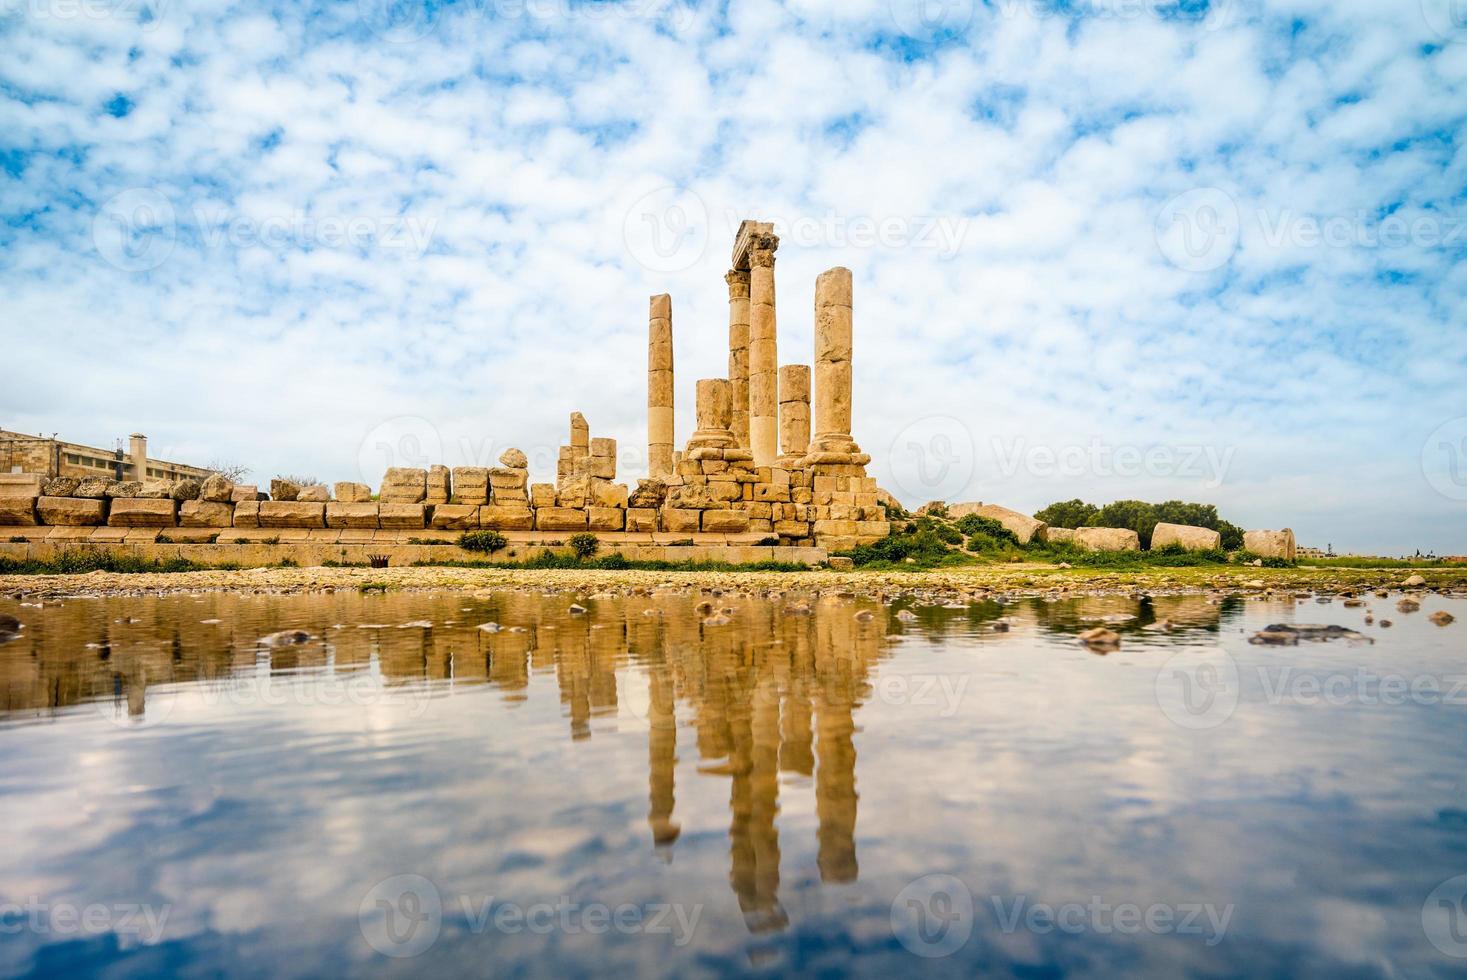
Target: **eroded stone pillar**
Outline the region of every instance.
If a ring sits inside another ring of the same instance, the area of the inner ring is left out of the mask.
[[[648,372],[648,472],[651,477],[667,477],[674,473],[674,373],[671,296],[664,294],[651,297],[649,315]]]
[[[581,412],[572,412],[570,418],[570,445],[576,458],[588,456],[590,451],[589,424]]]
[[[778,454],[777,330],[774,267],[779,238],[771,232],[760,232],[750,239],[748,254],[750,269],[750,340],[749,344],[750,444],[756,466],[772,466]]]
[[[806,455],[809,449],[811,426],[810,402],[811,384],[811,368],[806,365],[786,365],[779,368],[778,377],[780,439],[781,454],[777,460],[783,465],[794,465]]]
[[[852,354],[853,336],[852,275],[849,269],[837,267],[821,274],[817,279],[815,299],[815,437],[810,448],[812,453],[856,454],[860,451],[851,436],[852,416]]]
[[[698,427],[688,444],[688,450],[705,449],[725,449],[733,446],[733,435],[729,428],[731,417],[730,382],[725,379],[705,379],[697,381],[696,392],[696,411]]]
[[[732,412],[731,430],[739,447],[748,448],[750,444],[750,399],[749,390],[750,368],[749,352],[750,334],[750,271],[734,269],[725,276],[729,291],[729,377],[731,388]]]

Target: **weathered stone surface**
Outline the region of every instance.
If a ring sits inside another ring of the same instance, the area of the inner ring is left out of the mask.
[[[80,480],[76,478],[66,477],[54,477],[42,481],[40,497],[69,497],[74,496]]]
[[[218,474],[213,474],[203,480],[200,486],[199,499],[207,502],[220,503],[231,503],[234,484],[226,478]]]
[[[144,479],[141,483],[135,496],[139,498],[156,499],[173,499],[173,485],[172,481],[157,479]]]
[[[7,526],[33,526],[37,524],[36,508],[37,498],[29,496],[8,495],[0,497],[0,525]]]
[[[334,496],[336,501],[344,503],[365,503],[371,501],[371,489],[367,484],[356,482],[336,482],[333,487]]]
[[[740,510],[707,510],[702,513],[702,531],[713,533],[742,533],[748,530],[750,518],[747,512]]]
[[[499,458],[499,462],[503,467],[522,470],[528,468],[528,459],[525,453],[517,448],[508,448]]]
[[[108,516],[108,525],[115,527],[175,527],[178,503],[170,498],[132,498],[115,498],[110,505]]]
[[[1294,534],[1290,528],[1277,531],[1269,530],[1246,531],[1244,537],[1244,549],[1263,557],[1279,558],[1288,561],[1294,561],[1296,557],[1296,543]]]
[[[179,501],[196,500],[200,497],[202,490],[202,485],[201,481],[190,478],[170,482],[170,498]]]
[[[665,531],[677,533],[690,533],[700,531],[702,511],[672,507],[664,507],[662,511],[662,524]]]
[[[535,522],[537,530],[564,531],[578,531],[587,529],[587,512],[583,509],[574,509],[565,507],[544,508],[535,512]]]
[[[45,525],[71,527],[99,526],[105,523],[107,507],[106,501],[98,499],[67,497],[42,496],[36,500],[36,509],[40,522]]]
[[[657,508],[663,506],[669,488],[664,480],[656,478],[638,480],[637,489],[629,494],[628,506],[632,508]]]
[[[1135,531],[1128,529],[1083,527],[1075,529],[1073,541],[1075,545],[1083,549],[1093,551],[1140,551],[1139,537]]]
[[[0,473],[0,496],[26,497],[34,499],[42,494],[43,477],[39,474],[29,473]]]
[[[444,465],[434,465],[429,468],[426,478],[425,495],[424,501],[431,505],[450,502],[452,493],[451,477],[450,470]]]
[[[956,520],[970,514],[996,521],[1013,533],[1021,544],[1027,545],[1037,537],[1043,541],[1043,532],[1049,525],[1028,515],[998,505],[978,503],[961,503],[948,506],[949,518]]]
[[[348,502],[339,500],[325,504],[325,520],[328,528],[360,530],[377,529],[379,525],[378,503],[370,501],[358,501]]]
[[[299,502],[324,503],[330,501],[330,492],[326,486],[320,484],[300,487],[295,498]]]
[[[256,500],[237,500],[234,507],[233,524],[234,528],[242,528],[251,529],[259,527],[259,511],[262,501]]]
[[[325,504],[318,502],[311,502],[268,500],[259,503],[258,521],[261,528],[325,528],[324,513]]]
[[[259,490],[257,486],[235,485],[231,492],[231,501],[237,504],[241,502],[256,502],[264,499],[264,494]]]
[[[485,467],[455,467],[452,471],[453,502],[464,504],[482,505],[488,503],[490,498],[489,469]]]
[[[652,508],[629,508],[626,512],[626,520],[625,529],[629,532],[655,532],[658,528],[657,510]]]
[[[433,529],[462,531],[478,529],[480,525],[479,511],[481,505],[467,504],[439,504],[434,506],[430,525]]]
[[[535,508],[556,506],[556,488],[554,484],[539,483],[531,486],[530,491],[530,501]]]
[[[110,481],[104,478],[96,477],[91,477],[80,480],[70,496],[81,498],[96,499],[105,499],[107,495],[107,488]]]
[[[524,470],[505,467],[496,467],[488,470],[490,486],[494,492],[505,489],[525,489],[528,484],[528,473]]]
[[[427,490],[427,471],[420,468],[399,468],[389,468],[383,478],[379,501],[384,504],[417,504],[425,501]]]
[[[536,516],[528,507],[521,506],[490,504],[479,508],[480,526],[487,529],[500,530],[533,530]]]
[[[1073,543],[1075,535],[1074,529],[1053,527],[1046,527],[1041,539],[1051,544],[1068,543]]]
[[[180,505],[178,513],[178,523],[180,527],[191,528],[229,528],[233,526],[234,505],[226,502],[199,500],[188,500]]]
[[[292,502],[297,500],[301,489],[300,485],[290,480],[279,478],[275,478],[270,481],[270,496],[273,502]]]
[[[380,502],[379,507],[379,527],[384,530],[420,530],[425,528],[427,523],[427,508],[422,503],[400,503]]]
[[[592,506],[587,509],[587,528],[592,531],[609,532],[622,531],[625,525],[625,512],[622,508]]]
[[[629,496],[628,489],[625,485],[603,481],[592,481],[589,505],[606,508],[620,508],[624,509],[628,506]]]
[[[556,497],[557,506],[563,508],[583,508],[589,500],[590,488],[590,482],[589,478],[582,476],[571,478],[565,481],[557,488]]]
[[[581,412],[572,412],[570,418],[571,446],[577,450],[577,455],[585,455],[589,450],[589,424]]]
[[[1165,523],[1158,523],[1153,532],[1150,549],[1155,550],[1175,544],[1190,551],[1221,549],[1221,532],[1205,528]]]

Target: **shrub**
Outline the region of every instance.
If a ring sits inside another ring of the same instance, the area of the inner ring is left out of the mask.
[[[1091,525],[1098,511],[1095,506],[1078,499],[1054,503],[1037,512],[1034,517],[1052,527],[1071,528]]]
[[[619,552],[614,552],[599,559],[597,566],[602,569],[609,570],[626,570],[632,568],[632,562],[623,554]]]
[[[992,519],[970,514],[962,518],[956,522],[957,529],[970,537],[975,535],[984,536],[1002,542],[1009,542],[1016,545],[1019,543],[1017,537],[999,522]],[[977,550],[970,546],[969,550]]]
[[[586,532],[573,535],[568,542],[573,552],[577,558],[583,560],[594,556],[599,549],[599,540],[595,534]]]
[[[503,549],[507,546],[507,540],[499,531],[487,530],[464,532],[459,539],[459,546],[466,550],[487,553],[493,553]]]

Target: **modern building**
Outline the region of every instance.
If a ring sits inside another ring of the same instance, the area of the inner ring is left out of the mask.
[[[0,429],[0,474],[36,474],[47,477],[98,477],[121,480],[205,478],[213,472],[205,468],[152,458],[147,455],[147,437],[139,433],[132,433],[124,450],[121,438],[112,450],[59,440],[56,436],[32,435]]]

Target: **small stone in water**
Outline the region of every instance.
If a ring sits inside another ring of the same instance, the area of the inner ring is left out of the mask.
[[[1440,627],[1445,627],[1455,621],[1455,617],[1451,614],[1445,611],[1436,611],[1428,618],[1432,623]]]
[[[582,615],[588,612],[586,608],[578,604],[572,604],[568,610],[571,615]]]
[[[1097,627],[1078,634],[1080,642],[1088,646],[1098,648],[1110,648],[1119,647],[1121,638],[1116,632],[1102,627]]]
[[[1398,611],[1402,613],[1410,613],[1420,610],[1420,604],[1417,600],[1410,598],[1403,598],[1397,604]]]

